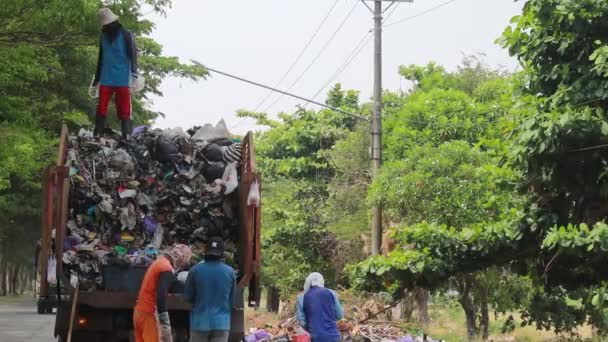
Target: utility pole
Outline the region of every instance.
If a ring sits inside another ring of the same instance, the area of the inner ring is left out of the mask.
[[[382,14],[392,6],[399,2],[413,2],[413,0],[374,0],[374,9],[367,5],[366,0],[361,0],[364,5],[373,13],[374,27],[374,99],[372,122],[371,156],[372,162],[372,178],[375,179],[378,174],[382,164],[382,111],[383,107],[382,100],[382,28],[383,22]],[[371,255],[378,255],[381,251],[383,224],[383,211],[381,205],[376,205],[372,208],[371,233],[372,238]],[[390,2],[390,4],[383,10],[382,2]]]
[[[375,179],[380,169],[382,162],[382,0],[374,0],[374,7],[373,16],[374,24],[374,100],[372,122],[372,146],[371,150],[372,168],[372,177]],[[377,255],[381,253],[382,233],[382,207],[376,204],[372,209],[372,218],[371,223],[372,235],[372,244],[371,249],[372,255]]]

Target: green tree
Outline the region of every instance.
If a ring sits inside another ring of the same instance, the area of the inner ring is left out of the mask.
[[[43,167],[53,161],[61,125],[65,123],[72,129],[90,125],[90,119],[95,113],[95,101],[89,98],[87,89],[95,70],[100,32],[97,22],[97,12],[101,3],[96,0],[5,0],[0,7],[0,94],[0,211],[3,215],[0,219],[0,279],[4,279],[7,262],[19,264],[16,251],[22,251],[29,261],[33,255],[32,236],[38,235],[40,176]],[[148,98],[151,94],[161,95],[159,88],[162,79],[170,75],[198,79],[206,77],[207,72],[204,68],[181,64],[175,57],[164,56],[160,45],[148,37],[154,27],[153,23],[143,17],[142,10],[150,8],[162,14],[172,3],[167,0],[121,0],[112,2],[111,7],[120,17],[120,21],[136,35],[140,56],[140,68],[147,81],[145,90],[133,97],[134,120],[138,123],[150,123],[161,114],[150,109]],[[17,246],[16,241],[24,241],[24,247]]]
[[[489,226],[521,218],[522,213],[508,209],[520,201],[513,188],[519,175],[510,168],[498,165],[508,149],[502,137],[511,129],[513,101],[511,93],[517,77],[504,77],[501,73],[489,70],[478,61],[466,59],[462,67],[452,74],[432,63],[424,67],[401,67],[401,74],[414,82],[414,88],[401,109],[387,117],[385,128],[387,158],[388,162],[370,188],[368,198],[371,203],[382,205],[391,221],[400,223],[395,235],[397,249],[385,256],[370,259],[355,269],[353,280],[356,287],[372,289],[388,288],[398,298],[415,286],[444,291],[449,283],[459,291],[458,300],[465,312],[469,336],[473,337],[481,333],[487,339],[489,324],[489,307],[499,310],[506,310],[501,292],[512,291],[503,280],[514,276],[502,269],[479,273],[472,269],[455,270],[445,246],[436,240],[441,236],[450,237],[451,248],[466,250],[469,237],[478,235]],[[512,301],[509,310],[522,302]]]
[[[394,286],[409,286],[466,272],[472,272],[500,265],[508,265],[514,270],[531,278],[535,283],[530,302],[523,312],[526,323],[535,323],[538,328],[552,328],[558,332],[571,331],[584,323],[590,323],[602,331],[608,330],[608,314],[605,303],[606,272],[597,272],[608,262],[606,226],[603,222],[608,212],[605,208],[607,156],[604,147],[608,132],[606,118],[606,37],[604,33],[608,16],[608,4],[604,1],[530,0],[525,4],[522,15],[514,18],[500,41],[525,66],[524,79],[519,88],[518,108],[524,109],[514,116],[515,126],[508,164],[523,176],[518,188],[529,199],[522,205],[511,206],[498,221],[478,227],[473,226],[461,231],[453,231],[447,227],[436,229],[432,234],[423,227],[407,233],[423,235],[406,237],[418,241],[430,251],[441,251],[441,255],[423,250],[399,251],[386,261],[373,260],[365,264],[359,276],[372,275],[368,280],[380,287],[386,279],[394,279]]]

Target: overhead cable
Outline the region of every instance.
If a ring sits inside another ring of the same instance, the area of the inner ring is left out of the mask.
[[[296,79],[289,86],[286,91],[290,91],[299,81],[312,67],[320,57],[334,39],[350,17],[356,8],[359,2],[355,2],[354,5],[331,36],[322,47],[318,54],[315,57]],[[270,105],[266,107],[265,112],[266,112],[275,105],[282,99],[283,95],[281,95]]]
[[[225,72],[206,66],[194,60],[190,60],[195,64],[201,67],[205,68],[209,71],[215,73],[238,80],[247,83],[260,87],[292,97],[297,99],[315,104],[319,106],[339,112],[343,114],[348,115],[354,117],[363,121],[370,122],[370,120],[358,114],[356,114],[337,108],[297,95],[272,87],[253,81]]]
[[[318,26],[315,31],[306,44],[300,52],[292,64],[275,85],[274,87],[279,87],[280,85],[295,67],[309,47],[317,36],[324,25],[330,16],[336,6],[340,0],[336,0],[327,13],[324,18]],[[266,94],[264,98],[259,102],[254,111],[257,111],[268,99],[272,94],[272,90]]]

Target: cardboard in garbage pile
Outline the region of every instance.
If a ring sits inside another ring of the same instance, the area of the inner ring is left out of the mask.
[[[238,211],[237,194],[239,161],[241,157],[241,143],[232,139],[222,120],[216,127],[209,125],[186,132],[180,129],[161,130],[138,126],[128,141],[121,141],[118,134],[94,139],[91,132],[83,129],[76,135],[70,136],[66,165],[70,170],[69,215],[63,255],[64,270],[72,282],[79,281],[81,290],[104,289],[103,269],[114,267],[147,266],[166,249],[177,242],[191,245],[194,254],[193,263],[198,262],[204,253],[205,241],[212,236],[220,236],[225,240],[226,262],[236,268],[238,228]]]

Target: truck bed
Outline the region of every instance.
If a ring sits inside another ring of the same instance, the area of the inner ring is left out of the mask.
[[[117,328],[111,318],[107,323],[105,317],[114,315],[124,321],[135,305],[137,294],[125,292],[89,291],[81,291],[76,295],[76,290],[70,283],[63,271],[62,259],[70,190],[70,182],[65,164],[68,144],[68,131],[65,125],[62,130],[56,165],[48,167],[43,175],[41,251],[39,256],[40,294],[48,294],[49,287],[46,282],[47,258],[53,254],[57,261],[57,276],[58,286],[65,288],[69,296],[59,296],[58,312],[56,321],[55,336],[63,338],[67,335],[72,305],[76,299],[74,318],[74,331],[87,332],[106,332]],[[243,334],[243,310],[244,302],[242,296],[244,288],[249,289],[248,306],[259,306],[260,286],[260,273],[261,255],[260,251],[261,207],[247,207],[245,203],[251,187],[254,182],[260,183],[260,178],[255,169],[255,157],[253,143],[253,135],[250,131],[242,141],[242,158],[239,166],[240,180],[238,189],[239,207],[239,233],[238,248],[240,276],[238,282],[240,300],[232,314],[237,326],[232,329],[232,339],[238,340]],[[191,308],[178,294],[170,294],[168,304],[171,315],[184,319]],[[53,227],[57,227],[55,235],[55,249],[51,250],[51,232]],[[75,342],[81,341],[93,342],[88,338],[83,337],[71,340]],[[92,324],[85,316],[97,320],[101,324]],[[182,327],[188,322],[174,322]],[[91,324],[76,324],[82,322]],[[111,340],[104,336],[104,340]]]

